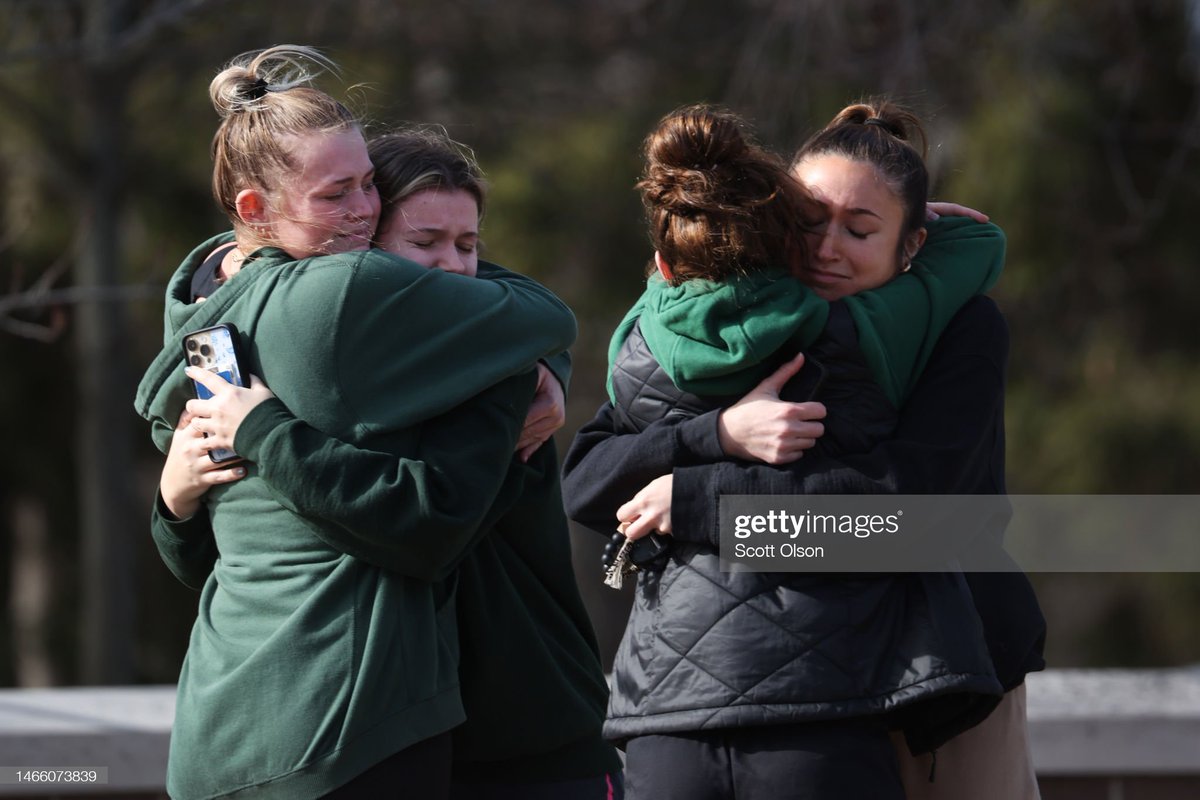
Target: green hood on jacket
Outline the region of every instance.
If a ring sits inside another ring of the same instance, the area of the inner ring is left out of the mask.
[[[809,346],[823,330],[829,313],[828,303],[783,270],[768,270],[719,282],[692,280],[673,287],[656,274],[649,279],[643,293],[618,326],[609,345],[609,394],[612,399],[611,370],[626,338],[638,322],[649,349],[680,390],[703,396],[737,396],[750,390],[777,366],[776,353],[783,348],[788,355]],[[991,288],[999,278],[1004,263],[1005,237],[997,226],[960,217],[944,217],[928,223],[929,238],[913,263],[913,268],[880,287],[841,299],[854,318],[863,355],[890,401],[900,408],[946,325],[968,299]]]

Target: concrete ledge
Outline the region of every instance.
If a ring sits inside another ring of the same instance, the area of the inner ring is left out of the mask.
[[[1034,760],[1038,776],[1200,775],[1200,667],[1180,669],[1144,670],[1053,670],[1027,676],[1029,726]]]
[[[1200,780],[1200,668],[1150,670],[1053,670],[1028,677],[1028,710],[1034,759],[1039,777],[1054,780],[1069,778],[1096,779],[1188,777]],[[102,786],[24,785],[0,784],[0,797],[162,792],[174,704],[174,686],[0,690],[0,767],[108,767],[109,784]]]
[[[108,785],[21,784],[0,784],[0,796],[77,795],[129,792],[160,792],[164,790],[169,739],[175,704],[175,686],[74,688],[0,690],[0,767],[108,767]]]

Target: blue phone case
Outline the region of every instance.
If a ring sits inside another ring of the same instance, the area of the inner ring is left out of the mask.
[[[237,386],[245,386],[239,333],[236,327],[228,322],[183,335],[183,345],[186,362],[193,366],[211,371]],[[229,461],[239,457],[234,451],[223,447],[209,451],[210,458],[217,463]],[[214,395],[200,383],[193,381],[196,396],[200,399],[208,399]]]

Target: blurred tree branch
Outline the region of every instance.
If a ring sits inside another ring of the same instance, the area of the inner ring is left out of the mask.
[[[0,297],[0,329],[12,334],[43,342],[56,341],[65,328],[65,320],[59,315],[52,315],[51,323],[43,324],[20,320],[13,317],[12,312],[21,309],[40,308],[53,310],[67,305],[117,303],[123,304],[131,301],[160,297],[163,291],[162,284],[140,284],[99,287],[71,287],[60,289],[35,288],[22,292]],[[37,280],[39,285],[43,283],[42,279],[55,275],[54,269],[49,269]]]
[[[16,335],[43,342],[54,341],[60,336],[64,328],[61,315],[53,314],[50,323],[44,324],[16,319],[11,315],[14,310],[30,308],[42,308],[57,305],[56,301],[46,299],[55,292],[49,288],[68,270],[68,260],[65,254],[43,271],[37,278],[31,288],[23,292],[18,289],[22,275],[19,267],[14,270],[12,288],[8,294],[0,297],[0,328]],[[4,251],[4,247],[0,245],[0,252]]]
[[[42,163],[54,165],[61,178],[58,194],[66,207],[76,209],[77,230],[67,255],[56,260],[30,289],[0,299],[0,320],[5,331],[48,342],[65,326],[61,304],[73,304],[74,381],[78,394],[74,463],[80,492],[78,524],[82,546],[79,669],[84,683],[125,683],[133,680],[135,648],[133,538],[127,521],[138,517],[130,476],[112,466],[131,463],[134,418],[124,392],[112,388],[133,386],[129,328],[125,300],[149,294],[147,287],[122,285],[126,248],[123,218],[128,209],[131,172],[130,98],[138,86],[158,76],[141,66],[152,58],[165,63],[181,51],[174,35],[185,22],[224,4],[223,0],[54,0],[37,3],[9,0],[0,5],[0,68],[0,103],[17,114],[6,119]],[[51,322],[44,324],[13,318],[14,309],[51,307]],[[50,290],[70,264],[75,286]]]
[[[139,16],[126,28],[108,40],[98,41],[88,30],[86,15],[99,4],[94,0],[5,0],[0,6],[4,23],[0,29],[7,32],[6,41],[0,42],[0,68],[9,64],[32,63],[44,64],[55,60],[83,60],[96,64],[120,62],[143,56],[155,48],[155,39],[169,29],[180,27],[199,14],[230,3],[230,0],[152,0],[139,4],[144,7]]]

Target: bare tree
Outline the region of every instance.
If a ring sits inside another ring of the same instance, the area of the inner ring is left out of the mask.
[[[8,40],[0,43],[0,66],[35,66],[38,76],[51,76],[26,91],[7,87],[0,89],[0,100],[22,112],[41,143],[41,156],[74,182],[78,226],[62,262],[73,265],[73,287],[50,291],[59,268],[48,269],[31,290],[0,299],[0,319],[8,331],[32,337],[47,334],[46,328],[15,319],[9,314],[16,307],[50,303],[74,302],[73,333],[77,365],[78,409],[76,455],[82,563],[80,678],[87,683],[125,683],[134,678],[134,583],[132,535],[140,528],[132,523],[146,514],[132,502],[131,474],[134,417],[128,407],[132,377],[129,332],[123,298],[147,292],[146,287],[122,288],[122,223],[128,168],[129,97],[147,55],[162,46],[160,34],[213,3],[203,0],[59,0],[38,3],[10,0],[2,8]],[[47,104],[44,95],[49,91],[60,91],[67,103]],[[80,138],[71,137],[73,126],[86,133]],[[69,116],[77,114],[81,125],[71,126]]]

